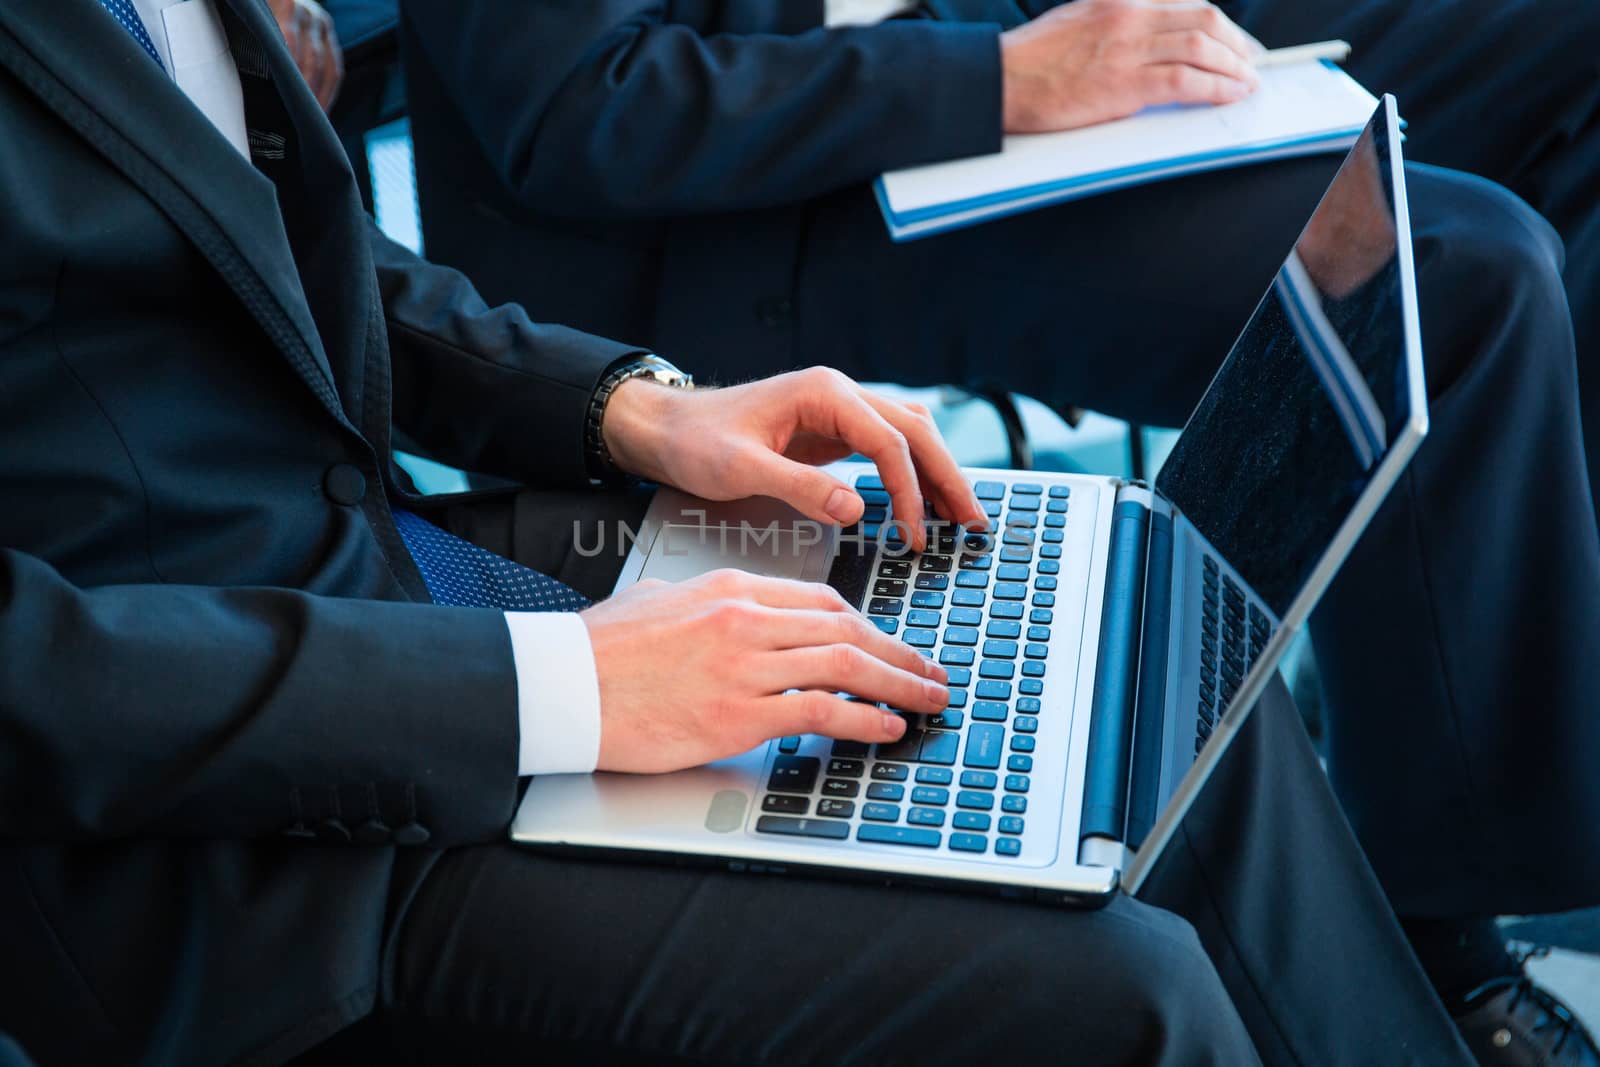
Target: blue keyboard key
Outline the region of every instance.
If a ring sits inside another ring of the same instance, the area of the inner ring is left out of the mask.
[[[899,805],[887,803],[868,803],[863,805],[861,812],[862,819],[874,822],[891,823],[898,822],[900,814]]]
[[[1054,545],[1058,546],[1064,542],[1064,532],[1060,529],[1046,529],[1041,539],[1046,546]],[[1041,550],[1041,555],[1050,559],[1050,554]]]
[[[940,810],[929,808],[918,808],[914,807],[907,812],[907,822],[912,825],[921,826],[942,826],[945,821],[945,813]]]
[[[938,573],[918,572],[914,582],[914,589],[925,591],[941,591],[947,589],[950,577],[946,574]]]
[[[1059,544],[1046,543],[1039,547],[1039,553],[1042,559],[1059,559],[1062,554],[1062,546]]]
[[[922,745],[919,758],[921,762],[939,765],[952,765],[955,761],[960,735],[950,731],[930,731],[926,735]]]
[[[1001,550],[1000,557],[1005,562],[1027,563],[1032,559],[1032,551],[1030,546],[1022,545],[1008,545]]]
[[[994,481],[981,481],[974,484],[974,494],[981,500],[999,500],[1005,497],[1005,487],[1002,483]]]
[[[1046,665],[1042,660],[1037,658],[1025,661],[1022,666],[1024,676],[1031,678],[1042,678],[1046,672]],[[1041,651],[1040,656],[1044,655]]]
[[[976,699],[1003,701],[1010,700],[1012,687],[1010,682],[991,679],[980,680],[975,690]]]
[[[1037,678],[1024,678],[1018,684],[1018,690],[1021,694],[1029,696],[1038,696],[1042,694],[1043,686],[1042,680]]]
[[[1027,775],[1019,774],[1008,774],[1004,782],[1004,789],[1011,793],[1027,793],[1030,786],[1030,780]]]
[[[1019,773],[1031,773],[1033,766],[1032,757],[1024,754],[1014,754],[1007,759],[1007,770]]]
[[[983,615],[981,610],[969,607],[955,607],[949,612],[948,621],[951,625],[976,627],[982,625]]]
[[[990,639],[985,641],[982,654],[986,657],[997,658],[1015,658],[1018,653],[1018,645],[1016,641]]]
[[[1038,562],[1037,568],[1040,574],[1055,575],[1059,573],[1060,568],[1060,564],[1059,560],[1042,560]]]
[[[1010,546],[1030,546],[1034,543],[1035,537],[1033,531],[1026,528],[1008,525],[1003,536],[1003,544]]]
[[[1061,514],[1049,514],[1045,516],[1045,526],[1050,529],[1063,529],[1066,523],[1066,516]]]
[[[873,475],[863,474],[858,477],[855,484],[858,490],[877,490],[881,491],[885,488],[884,484],[878,475]]]
[[[969,729],[963,763],[965,767],[992,770],[999,768],[1005,731],[1001,725],[975,724]]]
[[[1004,722],[1008,715],[1007,704],[988,701],[977,701],[971,707],[971,716],[975,722]]]
[[[965,708],[968,698],[968,691],[964,688],[952,688],[948,690],[947,701],[947,710],[955,709],[959,710]]]
[[[1011,738],[1010,746],[1013,751],[1020,752],[1034,752],[1036,740],[1033,736],[1023,735],[1015,735]]]
[[[952,592],[951,603],[959,607],[981,607],[985,603],[986,595],[983,591],[969,588],[960,588]]]
[[[916,782],[933,785],[948,785],[952,783],[954,775],[953,771],[944,767],[920,767],[916,773]]]
[[[1052,514],[1065,514],[1068,510],[1069,505],[1065,500],[1057,499],[1051,499],[1047,505],[1047,511]]]
[[[996,578],[1001,581],[1020,582],[1026,582],[1030,575],[1030,567],[1025,564],[1003,564],[996,570]]]
[[[930,786],[918,786],[913,788],[911,798],[913,804],[928,805],[943,805],[948,803],[950,795],[948,790],[943,788]]]
[[[960,832],[950,834],[950,846],[951,850],[979,853],[987,851],[987,837],[981,834]]]
[[[955,800],[958,807],[971,810],[991,810],[994,805],[994,796],[991,792],[977,791],[959,791]]]
[[[875,824],[862,824],[857,831],[857,840],[869,843],[879,843],[903,845],[927,848],[938,848],[942,840],[942,836],[939,832],[930,830],[920,830],[912,827],[890,826]],[[841,827],[849,824],[840,823]],[[1015,840],[1013,837],[1004,840]]]
[[[992,772],[968,770],[962,772],[960,779],[962,789],[986,789],[991,790],[997,787],[998,781],[998,776]]]
[[[929,720],[929,727],[935,729],[959,729],[963,724],[965,714],[961,711],[947,707],[943,712]],[[965,704],[965,692],[961,690],[956,690],[963,698],[962,703]]]
[[[916,591],[912,593],[910,604],[915,609],[931,609],[936,611],[943,608],[945,604],[945,597],[943,593],[928,591]]]
[[[1034,587],[1036,590],[1052,592],[1056,590],[1058,586],[1058,579],[1052,576],[1039,576],[1034,583]]]
[[[1020,841],[1017,837],[1004,837],[996,840],[995,851],[997,855],[1012,857],[1019,855],[1021,850]]]
[[[1046,642],[1050,639],[1051,633],[1050,628],[1046,626],[1032,625],[1028,627],[1027,638],[1028,642]]]
[[[1024,529],[1030,529],[1038,527],[1038,517],[1037,512],[1012,512],[1006,516],[1006,526]]]
[[[939,612],[915,608],[906,615],[906,625],[912,627],[937,628],[943,619]]]
[[[963,570],[986,571],[991,568],[993,561],[992,555],[986,554],[980,555],[963,557],[960,566]]]
[[[985,500],[981,501],[982,507],[987,517],[991,519],[997,519],[1001,513],[1002,507],[1002,502],[998,500]]]
[[[940,665],[971,666],[976,658],[974,649],[948,646],[940,650],[939,659]]]
[[[779,743],[779,751],[783,754],[793,754],[798,752],[802,739],[797,736],[789,736],[781,739]]]
[[[1029,613],[1029,620],[1031,624],[1048,625],[1053,624],[1053,612],[1049,609],[1037,608]]]
[[[1012,794],[1001,798],[1001,810],[1010,814],[1024,814],[1027,809],[1027,800],[1025,796]]]
[[[1040,592],[1034,594],[1032,603],[1035,607],[1042,608],[1053,608],[1055,605],[1055,594],[1048,592]]]
[[[963,570],[956,575],[956,584],[958,588],[984,588],[988,586],[989,577],[986,572],[978,570]]]
[[[870,616],[871,621],[882,631],[887,634],[893,635],[897,632],[899,625],[899,620],[895,618],[886,616]]]
[[[1057,485],[1049,487],[1049,496],[1053,499],[1066,499],[1070,498],[1071,490],[1069,486],[1061,485]]]
[[[1011,620],[1017,620],[1023,618],[1024,606],[1018,602],[997,602],[992,606],[991,615],[994,619]]]
[[[979,631],[975,628],[952,625],[946,628],[944,638],[946,646],[975,646],[979,639]]]
[[[994,620],[989,623],[985,631],[985,636],[992,638],[1015,639],[1019,637],[1021,632],[1021,624],[1013,620]]]
[[[1019,713],[1026,714],[1037,714],[1041,709],[1041,701],[1036,697],[1019,697],[1016,703],[1016,709]]]
[[[905,791],[902,785],[884,782],[873,782],[868,785],[866,795],[869,800],[896,802],[903,800]],[[874,806],[870,804],[863,809],[863,817],[873,818],[866,813],[866,809]],[[891,818],[885,821],[894,821],[898,819],[898,809]]]
[[[1011,487],[1012,494],[1037,495],[1041,495],[1044,491],[1043,485],[1033,483],[1014,483]]]
[[[966,667],[949,667],[946,672],[948,684],[953,687],[964,687],[970,684],[971,678],[971,670]]]
[[[993,589],[993,593],[996,600],[1007,601],[1016,601],[1025,599],[1027,595],[1027,586],[1022,583],[997,583]]]
[[[1010,679],[1015,675],[1015,664],[1006,660],[998,660],[984,659],[979,666],[979,678],[991,678]]]
[[[905,643],[918,648],[932,648],[936,644],[937,636],[935,630],[908,628],[903,636]]]
[[[1027,734],[1036,733],[1038,728],[1038,721],[1036,717],[1030,716],[1018,716],[1014,723],[1014,728],[1018,733]]]
[[[1024,828],[1024,819],[1014,816],[1001,816],[998,826],[1000,832],[1013,835],[1022,833]]]
[[[991,816],[985,813],[969,811],[959,811],[952,818],[953,829],[986,832],[991,828]]]
[[[1041,505],[1040,497],[1036,496],[1014,496],[1010,499],[1008,507],[1013,511],[1038,511]]]

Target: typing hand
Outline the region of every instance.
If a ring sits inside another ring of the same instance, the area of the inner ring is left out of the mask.
[[[323,8],[308,0],[268,0],[268,4],[288,46],[297,67],[325,111],[332,107],[344,75],[342,52],[331,18]]]
[[[1080,127],[1127,116],[1147,106],[1175,103],[1232,103],[1250,94],[1259,82],[1252,63],[1263,47],[1213,5],[1199,0],[1074,0],[1001,35],[1004,88],[1003,124],[1007,133],[1045,132]]]
[[[985,528],[989,522],[925,408],[876,396],[837,371],[815,368],[736,387],[685,392],[642,381],[624,382],[611,397],[601,429],[614,459],[625,470],[712,500],[733,500],[761,494],[782,500],[816,521],[849,524],[860,519],[865,505],[853,489],[815,466],[859,452],[875,460],[897,518],[906,524],[913,549],[924,548],[923,499],[930,500],[944,519]]]
[[[947,700],[945,671],[901,642],[880,632],[827,586],[755,576],[725,569],[674,585],[648,579],[581,613],[591,637],[599,683],[602,725],[598,769],[639,773],[669,772],[738,754],[774,737],[811,733],[866,742],[894,742],[904,733],[904,720],[871,704],[846,701],[833,694],[846,691],[914,713],[942,712]]]

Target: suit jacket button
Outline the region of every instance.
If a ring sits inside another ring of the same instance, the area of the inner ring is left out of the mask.
[[[417,822],[411,822],[394,831],[393,838],[396,843],[407,846],[418,846],[424,844],[429,840],[431,835],[427,829]]]
[[[360,845],[382,845],[390,843],[394,833],[389,826],[380,820],[370,819],[358,826],[354,831],[354,840]]]
[[[358,468],[350,464],[338,464],[329,468],[324,477],[324,490],[329,499],[342,506],[352,507],[362,503],[367,489],[366,479]]]

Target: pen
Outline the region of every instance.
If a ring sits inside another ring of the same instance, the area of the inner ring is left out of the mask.
[[[1350,44],[1341,40],[1335,40],[1269,50],[1253,61],[1257,70],[1265,69],[1303,62],[1326,60],[1341,62],[1347,58],[1351,50]]]

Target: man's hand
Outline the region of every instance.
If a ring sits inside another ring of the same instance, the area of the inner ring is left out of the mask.
[[[1252,63],[1263,47],[1211,4],[1198,0],[1074,0],[1001,35],[1005,132],[1011,133],[1047,132],[1090,125],[1130,115],[1148,106],[1175,103],[1229,104],[1250,94],[1259,82]]]
[[[344,75],[342,52],[332,20],[326,11],[311,0],[268,0],[268,4],[281,30],[296,65],[325,111],[332,107]]]
[[[815,467],[860,452],[874,461],[893,502],[894,517],[906,524],[907,541],[918,551],[925,546],[923,499],[930,500],[943,518],[975,528],[986,528],[989,521],[924,407],[898,403],[873,394],[837,371],[815,368],[741,386],[688,392],[635,380],[619,385],[607,407],[602,431],[614,460],[625,470],[711,500],[732,500],[761,495],[779,498],[815,521],[851,524],[861,517],[865,504],[850,487]]]
[[[719,570],[678,585],[646,580],[581,613],[591,638],[599,682],[602,726],[598,769],[639,773],[668,772],[739,754],[770,738],[811,733],[866,742],[891,742],[904,734],[904,720],[871,704],[844,700],[833,694],[845,691],[913,713],[937,713],[947,705],[946,672],[901,642],[880,632],[829,587]]]

